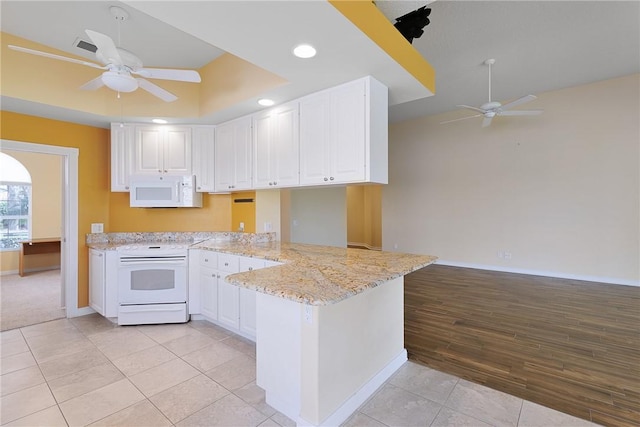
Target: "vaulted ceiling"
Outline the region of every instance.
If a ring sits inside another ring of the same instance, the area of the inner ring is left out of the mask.
[[[177,121],[215,123],[260,109],[255,100],[265,95],[280,103],[369,73],[390,87],[390,120],[397,121],[454,110],[456,104],[480,105],[488,99],[487,67],[481,64],[487,58],[497,59],[493,71],[493,99],[503,100],[640,72],[640,2],[547,1],[438,1],[431,3],[430,23],[410,47],[423,62],[395,56],[404,40],[383,35],[390,47],[382,46],[369,22],[357,22],[357,18],[324,0],[276,1],[130,1],[120,2],[90,1],[1,1],[0,6],[2,30],[2,109],[107,127],[108,122],[143,120],[152,115],[175,116]],[[167,89],[179,92],[182,98],[169,108],[148,94],[116,100],[113,92],[103,87],[94,93],[83,93],[73,106],[49,100],[45,84],[54,84],[58,73],[71,80],[56,96],[68,99],[85,81],[70,78],[95,78],[97,70],[40,57],[23,58],[26,54],[6,50],[6,41],[32,43],[28,46],[94,61],[93,55],[74,46],[78,38],[86,39],[85,28],[103,32],[134,53],[148,66],[199,69],[209,79],[197,94],[192,87],[168,83]],[[378,0],[374,4],[389,25],[376,25],[388,31],[395,18],[430,2]],[[4,71],[8,62],[24,61],[34,72],[19,72],[20,80],[42,76],[19,90],[8,90],[11,74]],[[317,57],[303,61],[290,55],[292,46],[300,42],[313,43],[318,49]],[[235,64],[230,70],[247,70],[218,75],[212,64],[221,63],[230,54]],[[130,18],[119,24],[108,11],[114,4],[128,11]],[[424,80],[435,70],[435,93]],[[234,94],[229,93],[245,85],[247,90]],[[149,114],[139,115],[140,108]]]

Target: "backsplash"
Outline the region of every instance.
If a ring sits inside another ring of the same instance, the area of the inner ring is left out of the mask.
[[[260,233],[220,232],[127,232],[123,233],[94,233],[86,235],[86,244],[122,244],[152,242],[168,242],[195,243],[213,239],[223,241],[231,241],[243,244],[262,243],[270,242],[276,240],[276,232]]]

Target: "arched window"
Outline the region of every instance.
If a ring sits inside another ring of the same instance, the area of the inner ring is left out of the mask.
[[[31,176],[23,164],[14,158],[4,153],[0,153],[0,250],[15,250],[19,248],[19,241],[29,240],[31,236]]]

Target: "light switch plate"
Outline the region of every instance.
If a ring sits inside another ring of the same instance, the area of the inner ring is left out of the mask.
[[[104,224],[102,223],[92,223],[91,226],[91,233],[103,233],[104,231]]]

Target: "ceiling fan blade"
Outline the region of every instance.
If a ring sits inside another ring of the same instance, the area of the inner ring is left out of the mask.
[[[98,89],[103,86],[104,86],[104,84],[102,80],[102,75],[99,76],[91,80],[80,87],[81,90],[94,90]]]
[[[132,71],[133,73],[141,76],[147,78],[169,80],[178,81],[199,83],[201,82],[201,78],[198,72],[194,70],[176,69],[143,68]]]
[[[456,107],[461,108],[469,109],[474,111],[479,112],[484,114],[486,111],[480,108],[475,107],[466,105],[456,105]]]
[[[147,80],[140,78],[136,78],[137,82],[138,80],[139,87],[157,97],[167,102],[172,102],[178,99],[178,97],[162,88]]]
[[[67,57],[36,50],[31,49],[13,45],[8,45],[9,48],[16,51],[32,54],[45,57],[69,62],[83,65],[105,70],[107,67],[94,63]]]
[[[544,110],[512,110],[508,111],[502,111],[497,113],[498,115],[503,116],[522,116],[533,115],[537,115],[541,114]]]
[[[440,123],[440,124],[444,124],[469,119],[479,117],[484,115],[482,114],[476,114],[478,115],[469,116],[461,118],[449,120],[441,122]]]
[[[116,46],[113,41],[109,36],[87,29],[85,31],[97,48],[97,52],[103,57],[107,64],[124,65],[121,57],[118,51]]]
[[[485,116],[482,123],[482,127],[488,127],[490,125],[492,120],[494,116]]]
[[[504,111],[514,107],[531,101],[536,99],[537,97],[533,95],[526,95],[516,100],[511,102],[504,105],[500,108]]]

